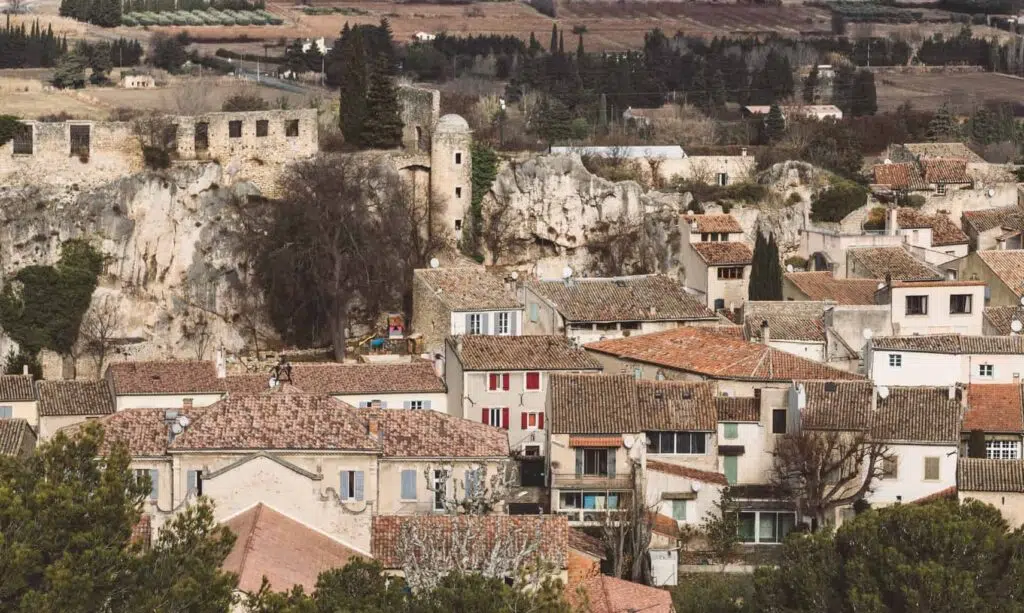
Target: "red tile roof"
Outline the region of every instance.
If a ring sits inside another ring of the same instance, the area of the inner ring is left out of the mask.
[[[575,528],[569,528],[568,543],[570,548],[596,558],[603,560],[607,559],[606,549],[603,541],[580,530]]]
[[[972,180],[967,173],[967,160],[946,158],[944,159],[924,159],[920,160],[925,182],[930,184],[943,183],[972,183]]]
[[[570,436],[569,441],[569,447],[620,447],[624,444],[621,436]]]
[[[169,442],[169,426],[164,422],[166,409],[138,408],[119,411],[100,420],[104,430],[104,443],[100,453],[107,455],[113,442],[118,441],[127,444],[129,453],[134,457],[153,457],[166,455]],[[184,415],[194,422],[207,409],[198,407],[188,410],[176,409],[179,415]],[[85,424],[77,424],[65,430],[70,433],[75,431]]]
[[[21,456],[26,447],[35,447],[36,436],[26,419],[8,418],[0,420],[0,456]]]
[[[900,229],[923,229],[928,228],[932,230],[931,246],[943,246],[963,244],[968,244],[969,240],[967,236],[959,226],[951,221],[945,214],[940,213],[932,215],[925,214],[916,209],[908,207],[897,208],[897,222]]]
[[[698,327],[686,327],[656,333],[588,343],[585,349],[632,361],[644,362],[672,369],[694,373],[716,379],[767,381],[789,381],[797,379],[864,379],[859,375],[839,370],[762,344],[733,339],[705,331]]]
[[[962,215],[964,225],[969,227],[978,233],[997,228],[1003,228],[1015,230],[1024,230],[1024,208],[1016,205],[973,211],[964,211]]]
[[[973,384],[968,387],[967,405],[962,427],[963,431],[981,430],[992,433],[1024,433],[1024,408],[1020,384]]]
[[[452,311],[508,309],[518,309],[523,307],[513,291],[506,287],[503,278],[488,272],[481,266],[459,267],[415,270],[414,275],[434,291],[437,298]]]
[[[1024,460],[986,459],[960,457],[958,461],[958,489],[965,492],[972,491],[1005,492],[1024,493]]]
[[[116,404],[109,384],[106,380],[92,381],[62,380],[39,381],[37,385],[39,398],[38,411],[40,416],[55,416],[108,415],[114,413]]]
[[[36,392],[33,385],[33,380],[31,376],[17,375],[0,375],[0,402],[32,401],[36,399]]]
[[[431,362],[427,360],[417,359],[409,363],[385,364],[294,363],[292,365],[292,383],[307,393],[336,395],[349,394],[400,393],[445,393],[446,388],[442,379],[438,377]]]
[[[580,587],[586,598],[589,613],[634,613],[642,611],[644,613],[674,613],[671,593],[663,589],[651,587],[604,575],[599,575],[581,582]]]
[[[375,415],[379,418],[382,441],[382,454],[386,457],[421,457],[500,458],[509,456],[507,431],[475,421],[456,417],[432,410],[412,410],[380,409],[366,411],[367,415]]]
[[[715,401],[719,422],[760,422],[760,399],[753,397],[732,397],[716,396]]]
[[[977,255],[1006,286],[1019,297],[1024,295],[1024,250],[996,250],[978,251]]]
[[[824,272],[816,271],[814,272],[802,272],[786,273],[785,278],[792,283],[811,300],[831,300],[842,305],[870,305],[875,304],[875,293],[877,289],[877,281],[870,279],[835,279],[830,271]]]
[[[221,568],[239,576],[238,589],[251,593],[258,592],[265,576],[275,591],[288,591],[295,585],[301,585],[308,593],[312,592],[320,572],[343,566],[354,557],[369,557],[261,503],[222,523],[237,535],[237,539]]]
[[[698,215],[690,214],[683,215],[683,220],[691,225],[695,233],[742,233],[743,229],[737,219],[731,215],[727,214],[702,214]]]
[[[568,284],[562,280],[543,280],[530,283],[529,288],[554,305],[559,314],[571,322],[616,322],[651,321],[716,320],[715,314],[685,290],[681,283],[664,275],[636,275],[631,276],[596,278],[575,278]]]
[[[463,369],[472,371],[517,370],[601,370],[601,364],[585,351],[575,346],[570,339],[560,335],[496,336],[492,335],[466,335],[449,339],[449,344],[454,350]]]
[[[672,463],[648,459],[646,462],[647,469],[667,474],[688,478],[694,480],[726,486],[728,482],[724,474],[716,472],[707,471]]]
[[[873,167],[874,184],[887,186],[893,189],[902,190],[923,190],[928,189],[928,185],[922,178],[916,164],[909,162],[878,164]]]
[[[957,355],[962,354],[1024,354],[1024,337],[1016,336],[969,336],[957,334],[935,334],[930,335],[895,336],[874,337],[869,341],[873,350],[908,351]]]
[[[752,251],[745,243],[737,242],[699,242],[690,245],[708,266],[746,265],[752,262]]]
[[[218,378],[213,362],[207,361],[130,361],[112,363],[107,367],[106,374],[107,378],[113,381],[115,395],[155,394],[222,393],[226,391],[224,383]]]
[[[1013,333],[1012,327],[1012,322],[1016,320],[1024,323],[1024,307],[1013,305],[1015,306],[993,306],[984,308],[983,317],[986,322],[995,330],[995,334],[1000,335],[1009,335]]]
[[[901,246],[895,247],[859,247],[847,249],[847,260],[854,260],[863,268],[863,272],[876,279],[883,280],[890,274],[892,279],[903,280],[940,280],[945,277],[935,268],[917,259]]]

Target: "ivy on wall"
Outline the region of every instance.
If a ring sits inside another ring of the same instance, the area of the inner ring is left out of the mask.
[[[497,172],[498,158],[494,150],[482,143],[474,142],[471,149],[471,181],[472,189],[469,214],[466,229],[463,234],[462,251],[467,255],[481,261],[480,242],[483,232],[483,220],[482,201],[484,196],[490,191]]]

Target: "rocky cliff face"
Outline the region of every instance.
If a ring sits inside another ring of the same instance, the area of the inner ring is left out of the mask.
[[[0,269],[5,277],[30,264],[51,264],[57,259],[61,242],[75,237],[92,240],[109,258],[93,302],[112,298],[120,308],[118,336],[124,339],[123,349],[136,358],[209,357],[215,343],[238,349],[243,343],[242,333],[231,323],[245,264],[240,254],[239,224],[235,202],[259,191],[246,182],[224,188],[225,173],[214,163],[156,173],[140,173],[84,192],[74,185],[61,188],[14,187],[0,188],[0,209],[4,218],[0,231]],[[0,340],[0,351],[6,352],[10,341]]]

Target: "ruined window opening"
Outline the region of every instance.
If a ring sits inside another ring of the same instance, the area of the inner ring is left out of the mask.
[[[15,128],[13,138],[13,153],[17,155],[33,155],[33,126],[28,124],[18,124]]]
[[[177,150],[177,146],[178,124],[173,124],[165,127],[163,141],[166,149],[173,152]]]
[[[461,198],[462,194],[462,188],[460,187],[456,187],[455,190],[455,194],[456,198]]]
[[[195,125],[194,146],[196,153],[206,152],[209,147],[209,124],[206,122],[200,122]]]
[[[234,120],[229,122],[229,138],[241,138],[242,134],[242,120]]]
[[[295,119],[291,120],[287,120],[285,124],[286,133],[286,137],[299,137],[299,120]]]
[[[462,153],[460,152],[456,152],[455,155],[455,164],[457,165],[461,165],[462,163]]]
[[[256,120],[256,137],[264,137],[268,136],[269,128],[269,120]]]
[[[88,159],[90,152],[90,135],[91,131],[89,125],[72,125],[70,128],[70,155]]]

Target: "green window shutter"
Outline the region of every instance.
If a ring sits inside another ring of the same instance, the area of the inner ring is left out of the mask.
[[[727,456],[723,458],[724,468],[724,472],[727,480],[730,485],[737,483],[738,465],[738,456]]]
[[[686,510],[687,500],[672,500],[672,519],[679,521],[684,521],[687,519],[686,514]]]
[[[730,440],[738,438],[738,423],[723,423],[724,434],[724,438]]]

